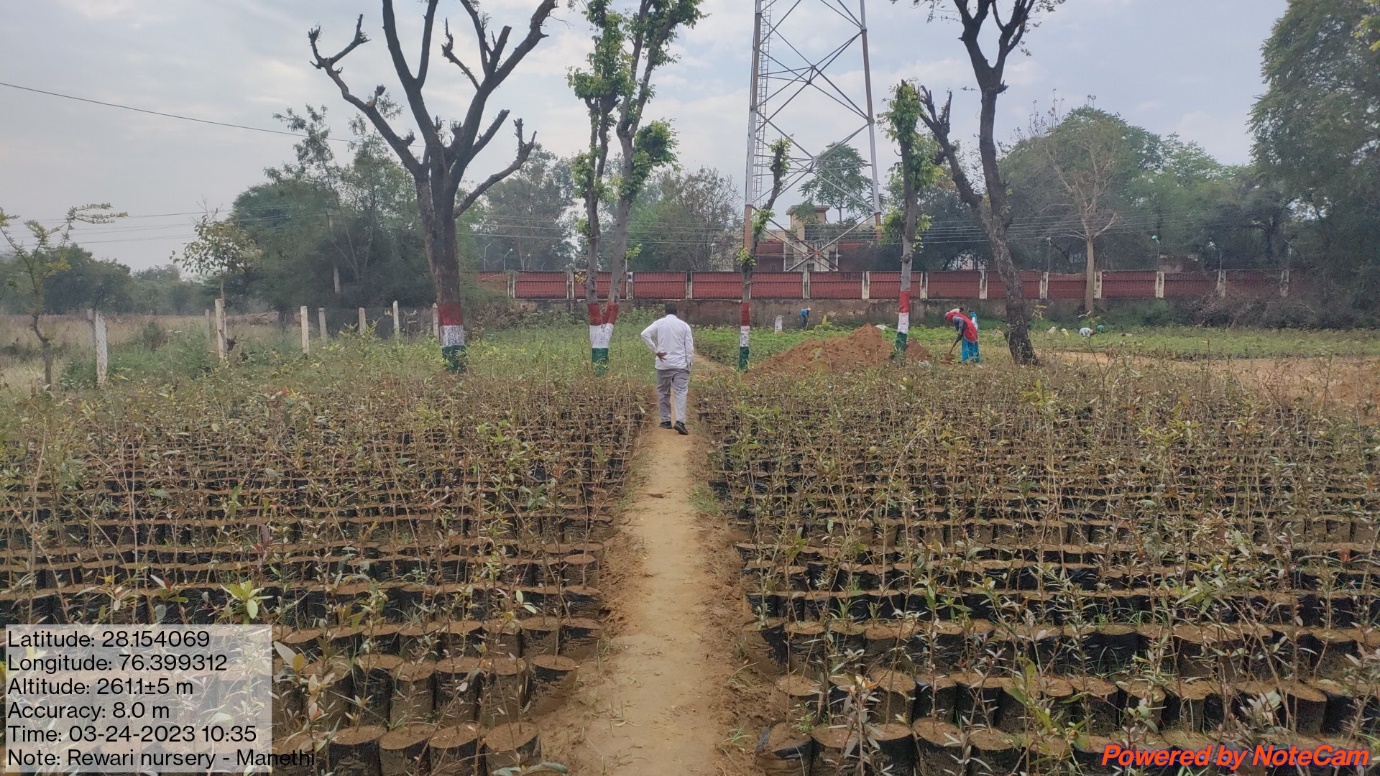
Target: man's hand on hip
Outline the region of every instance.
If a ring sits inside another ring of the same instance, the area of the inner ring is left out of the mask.
[[[658,360],[664,360],[667,354],[667,353],[663,351],[659,351],[655,354]]]

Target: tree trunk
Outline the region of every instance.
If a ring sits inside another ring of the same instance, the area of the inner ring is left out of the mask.
[[[632,201],[620,195],[615,204],[614,220],[611,236],[610,267],[611,277],[598,338],[602,346],[602,361],[596,360],[596,372],[603,375],[607,367],[608,350],[619,309],[618,302],[625,282],[627,269],[627,247]],[[620,135],[623,153],[622,180],[626,180],[633,175],[633,144],[631,135],[625,138]],[[592,329],[592,344],[595,337]]]
[[[895,341],[895,357],[899,360],[905,360],[908,344],[908,334],[910,322],[910,301],[912,280],[913,246],[913,240],[908,237],[903,237],[903,249],[901,267],[897,330]],[[908,214],[907,221],[911,220]]]
[[[50,391],[52,384],[52,366],[53,358],[50,338],[44,335],[40,326],[41,312],[43,303],[40,296],[39,301],[30,316],[30,328],[40,342],[44,371],[44,391]]]
[[[1018,272],[1014,265],[1007,232],[1012,217],[1006,184],[1001,177],[998,165],[998,150],[994,137],[997,98],[1005,88],[1000,79],[1000,74],[995,74],[989,69],[975,67],[982,93],[979,144],[990,208],[990,214],[986,224],[993,260],[1005,286],[1008,348],[1016,365],[1035,365],[1039,363],[1029,336],[1029,314],[1023,294]],[[964,39],[972,53],[976,45],[975,41],[970,43],[966,33]]]
[[[592,363],[596,377],[606,374],[608,362],[608,353],[612,330],[612,321],[606,322],[597,296],[597,281],[599,254],[602,238],[597,201],[589,201],[586,205],[586,217],[588,224],[588,249],[586,265],[585,296],[588,312]]]
[[[1094,239],[1085,229],[1085,255],[1086,261],[1085,270],[1086,278],[1085,282],[1084,309],[1085,314],[1089,316],[1094,314],[1095,292],[1095,277],[1096,271]]]
[[[1014,362],[1019,365],[1038,365],[1039,363],[1029,336],[1029,311],[1025,302],[1019,274],[1015,267],[1009,250],[1005,227],[998,229],[999,235],[990,238],[994,262],[1005,286],[1006,313],[1008,325],[1008,346]]]
[[[449,371],[458,373],[465,371],[465,354],[466,340],[460,294],[460,280],[456,221],[451,208],[433,202],[430,185],[418,185],[418,200],[423,230],[424,246],[435,291],[440,333],[441,350]]]
[[[742,273],[742,294],[740,314],[740,344],[738,364],[739,371],[747,371],[750,359],[751,301],[753,272],[755,268],[754,264],[758,239],[755,233],[751,240],[751,247],[749,251],[749,260],[743,264]]]
[[[903,137],[901,143],[904,210],[902,230],[902,248],[897,330],[894,357],[904,362],[907,350],[910,319],[910,294],[912,282],[912,271],[918,215],[917,193],[911,170],[915,152],[910,139]]]

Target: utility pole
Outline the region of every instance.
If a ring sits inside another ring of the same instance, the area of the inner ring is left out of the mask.
[[[750,247],[753,215],[769,196],[772,186],[772,143],[784,137],[792,140],[790,170],[779,205],[790,204],[790,193],[815,174],[818,156],[832,143],[867,144],[863,152],[870,165],[872,214],[869,218],[842,227],[817,249],[823,255],[846,237],[874,239],[881,229],[880,189],[865,0],[796,0],[754,0],[754,25],[749,94],[745,191],[744,247]],[[817,133],[818,127],[831,125],[836,117],[847,127],[840,135]],[[862,68],[862,88],[850,87],[840,76]],[[829,20],[825,29],[816,24],[821,14]]]

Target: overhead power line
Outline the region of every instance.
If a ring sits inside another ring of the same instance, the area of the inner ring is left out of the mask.
[[[289,131],[243,125],[186,116],[86,98],[65,94],[4,82],[0,82],[0,86],[18,90],[108,107],[122,109],[150,115],[230,128],[295,137],[309,137],[305,134]],[[345,139],[327,138],[336,142],[351,142]]]

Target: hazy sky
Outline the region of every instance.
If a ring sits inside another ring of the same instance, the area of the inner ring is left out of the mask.
[[[151,110],[263,128],[281,128],[271,114],[306,104],[326,105],[335,136],[344,137],[351,110],[325,75],[310,67],[306,30],[320,23],[323,51],[334,52],[348,41],[360,12],[371,41],[344,60],[344,76],[358,95],[381,83],[394,87],[376,0],[3,0],[0,29],[0,81]],[[1198,142],[1224,163],[1249,161],[1248,113],[1262,89],[1259,49],[1287,0],[1069,0],[1029,35],[1029,55],[1013,60],[1000,109],[999,139],[1009,139],[1035,106],[1045,110],[1056,93],[1070,108],[1095,95],[1097,105],[1148,129]],[[23,218],[58,219],[71,204],[105,201],[135,217],[109,226],[85,226],[77,237],[99,257],[119,259],[138,269],[162,263],[185,243],[202,204],[225,208],[242,189],[263,180],[263,169],[290,159],[293,137],[189,123],[0,87],[0,207]],[[649,115],[671,119],[678,132],[683,166],[714,166],[743,185],[752,3],[748,0],[704,0],[709,17],[681,38],[680,60],[661,75]],[[581,63],[590,38],[586,25],[562,2],[546,38],[490,102],[490,114],[509,107],[547,147],[564,156],[581,148],[588,129],[583,111],[566,86],[567,68]],[[901,77],[913,77],[937,89],[963,89],[973,78],[954,23],[934,21],[908,2],[873,1],[867,5],[876,110],[883,111],[885,91]],[[833,47],[841,33],[821,0],[804,0],[793,41],[806,52]],[[432,111],[454,118],[469,96],[459,70],[434,55],[428,91]],[[493,19],[521,30],[538,0],[484,0]],[[512,160],[513,136],[505,129],[469,173],[475,180]],[[799,137],[823,136],[848,124],[847,117],[822,110],[800,121]],[[976,131],[976,94],[959,90],[955,96],[955,128],[965,137]],[[397,0],[406,45],[414,60],[422,5],[414,0]],[[460,56],[472,50],[469,22],[458,2],[442,0],[440,13],[453,18]],[[861,84],[860,60],[851,56],[835,76],[845,88]],[[888,144],[879,136],[879,161],[884,168],[895,158]]]

